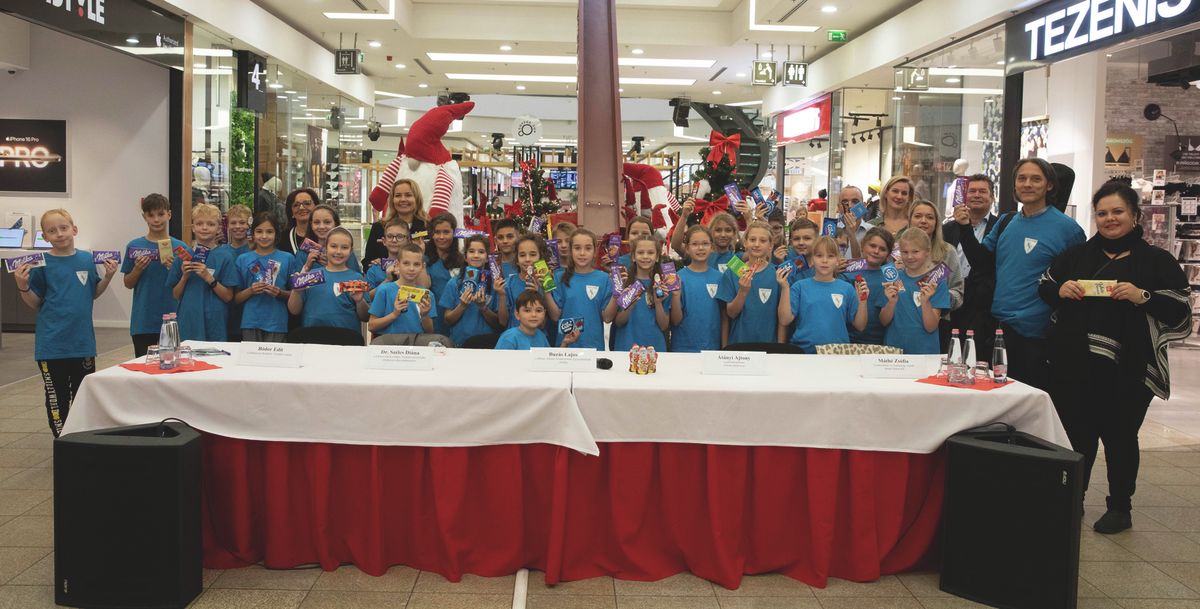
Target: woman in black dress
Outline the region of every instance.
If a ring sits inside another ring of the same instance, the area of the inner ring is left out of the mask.
[[[428,219],[420,187],[415,181],[401,177],[393,183],[387,211],[383,219],[372,224],[367,241],[363,261],[364,268],[368,268],[370,264],[376,260],[387,256],[387,251],[382,242],[384,227],[393,217],[398,217],[408,223],[410,235],[415,235],[422,231],[426,231]],[[412,242],[420,242],[415,237]]]
[[[320,195],[313,188],[302,188],[291,191],[286,198],[285,209],[287,216],[287,227],[278,238],[278,249],[295,254],[305,239],[310,237],[311,232],[309,226],[312,212],[320,202]]]

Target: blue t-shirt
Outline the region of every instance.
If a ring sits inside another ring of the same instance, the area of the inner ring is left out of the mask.
[[[920,304],[920,286],[917,281],[922,277],[913,278],[901,270],[899,277],[905,289],[899,293],[892,320],[886,331],[886,345],[899,347],[907,354],[940,354],[939,330],[936,326],[932,332],[926,332]],[[938,285],[931,299],[931,303],[935,308],[944,311],[950,307],[950,298],[947,281],[943,280]]]
[[[228,305],[196,273],[189,276],[179,303],[177,320],[181,340],[226,341],[228,337]],[[235,290],[239,283],[231,248],[217,248],[212,249],[205,261],[205,265],[216,281]],[[167,288],[173,290],[182,277],[182,260],[176,257],[166,279]],[[188,254],[194,254],[194,249],[188,248]]]
[[[133,290],[133,299],[131,309],[130,335],[149,334],[158,334],[162,324],[162,315],[176,312],[178,304],[172,295],[171,288],[165,285],[169,269],[158,260],[152,260],[143,271]],[[157,251],[158,244],[142,236],[132,240],[127,244],[121,270],[124,275],[133,271],[135,260],[127,254],[131,248],[149,248]],[[185,246],[184,242],[171,237],[172,251],[176,247]]]
[[[408,306],[404,313],[399,315],[386,327],[376,332],[377,334],[424,333],[421,323],[421,316],[417,302],[410,301]],[[396,282],[383,283],[377,290],[375,297],[370,305],[369,314],[375,317],[383,317],[391,314],[394,309],[394,303],[400,288]],[[428,316],[435,321],[438,314],[436,304],[432,303]]]
[[[610,283],[610,277],[608,273],[594,269],[586,273],[574,273],[571,278],[569,287],[560,281],[556,290],[551,293],[561,311],[561,318],[584,318],[584,328],[579,338],[572,346],[582,348],[594,348],[600,351],[605,350],[602,314],[612,295]]]
[[[244,302],[242,325],[242,329],[253,329],[275,333],[286,333],[288,329],[288,312],[284,298],[264,293],[252,296]],[[294,258],[292,254],[277,249],[266,255],[262,255],[253,250],[239,256],[234,263],[238,274],[238,289],[249,289],[257,280],[252,268],[265,263],[268,259],[278,261],[280,268],[273,284],[281,289],[287,290],[287,279],[294,270]]]
[[[681,282],[680,299],[683,316],[679,324],[672,327],[670,350],[676,352],[698,352],[702,350],[720,350],[720,309],[716,296],[722,277],[722,272],[711,266],[701,274],[685,266],[677,272]]]
[[[652,304],[654,297],[652,283],[650,279],[639,279],[645,289],[639,299],[631,303],[626,325],[620,326],[614,323],[612,329],[615,351],[627,351],[635,344],[642,346],[652,346],[659,352],[666,351],[666,338],[664,332],[658,327],[655,314],[655,310]],[[669,313],[671,302],[670,294],[663,302],[663,309]]]
[[[536,330],[534,335],[530,336],[524,333],[519,327],[506,329],[501,335],[496,344],[495,349],[500,350],[528,350],[532,348],[544,348],[550,346],[547,338],[544,332],[540,329]]]
[[[1038,294],[1039,278],[1049,267],[1054,258],[1071,247],[1085,241],[1085,233],[1075,221],[1052,206],[1032,217],[1025,217],[1021,212],[1016,214],[997,240],[998,224],[985,236],[982,245],[996,254],[996,271],[997,283],[993,298],[992,313],[997,320],[1010,326],[1023,336],[1031,338],[1045,337],[1052,309]]]
[[[431,280],[432,311],[436,310],[437,315],[429,315],[433,320],[435,333],[450,335],[450,330],[443,321],[444,309],[441,305],[441,299],[447,283],[451,277],[456,276],[461,270],[457,268],[448,270],[443,259],[438,259],[432,264],[427,264],[427,271]]]
[[[227,244],[223,244],[213,250],[209,257],[218,253],[229,258],[232,272],[231,283],[226,283],[219,278],[221,284],[236,290],[239,283],[236,268],[236,260],[240,255],[250,251],[250,246],[246,244],[235,248]],[[227,305],[227,337],[233,335],[240,334],[243,305],[236,303],[236,300],[231,300]]]
[[[815,277],[815,269],[809,265],[804,257],[794,256],[789,256],[788,260],[794,264],[793,269],[788,277],[789,285],[794,285],[804,279]]]
[[[720,273],[724,273],[726,270],[728,261],[735,255],[735,251],[719,251],[713,250],[708,260],[709,268],[716,268]]]
[[[816,353],[816,346],[830,344],[843,344],[849,342],[848,326],[852,324],[858,309],[858,297],[852,285],[840,279],[824,282],[811,277],[792,284],[790,292],[790,304],[796,319],[796,325],[789,342],[797,346],[805,353]]]
[[[320,267],[316,267],[324,272],[326,282],[300,291],[300,296],[303,302],[302,319],[302,327],[328,326],[344,328],[354,331],[361,331],[361,322],[357,313],[357,305],[350,294],[344,293],[335,296],[334,287],[338,282],[363,280],[362,274],[351,269],[335,272]]]
[[[861,332],[851,327],[849,331],[850,342],[858,344],[870,344],[883,345],[886,328],[879,322],[879,312],[887,303],[883,285],[883,269],[864,269],[853,273],[844,273],[838,276],[853,286],[856,275],[862,275],[869,288],[869,296],[866,304],[867,308],[867,327]]]
[[[506,278],[514,274],[519,273],[519,267],[513,262],[501,262],[501,269],[504,276]]]
[[[365,275],[365,279],[372,290],[376,289],[380,285],[388,280],[387,274],[382,264],[371,264]]]
[[[449,326],[450,332],[449,336],[455,344],[461,346],[468,338],[478,335],[491,334],[495,332],[494,328],[487,322],[477,304],[472,303],[465,308],[457,323]],[[446,284],[442,294],[439,309],[443,312],[454,308],[459,304],[462,291],[460,287],[460,277],[452,277]],[[488,299],[486,307],[494,313],[498,310],[498,300],[494,291],[490,289],[487,292]]]
[[[520,324],[516,318],[516,302],[521,293],[525,292],[528,284],[523,280],[519,274],[514,274],[505,276],[505,285],[504,289],[508,314],[508,321],[507,328],[514,328]]]
[[[95,357],[96,345],[93,323],[93,303],[100,278],[90,252],[77,249],[73,256],[56,256],[49,252],[44,252],[45,266],[31,269],[29,277],[29,289],[42,299],[36,318],[35,359],[39,361],[59,359]]]
[[[777,342],[778,300],[781,296],[779,285],[775,278],[776,264],[768,262],[765,267],[754,275],[749,292],[746,296],[742,310],[738,316],[730,319],[728,344],[752,342]],[[727,304],[736,298],[739,288],[739,278],[730,270],[726,270],[723,274],[716,298]]]

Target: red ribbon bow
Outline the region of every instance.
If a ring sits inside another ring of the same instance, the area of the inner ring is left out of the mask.
[[[740,148],[741,140],[740,133],[736,133],[730,136],[725,136],[713,130],[710,135],[709,144],[711,148],[706,160],[714,165],[718,164],[723,156],[728,156],[732,166],[736,166],[738,149]]]

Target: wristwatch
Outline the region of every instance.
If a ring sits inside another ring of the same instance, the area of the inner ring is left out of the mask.
[[[1141,304],[1145,304],[1151,298],[1151,294],[1149,291],[1145,290],[1141,290],[1141,293],[1143,300],[1139,305]]]
[[[213,288],[217,285],[218,282],[215,276],[214,276],[211,281],[207,282],[208,287]]]

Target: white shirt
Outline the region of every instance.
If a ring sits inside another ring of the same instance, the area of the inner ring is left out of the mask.
[[[961,244],[961,238],[959,243],[956,247],[959,260],[961,273],[964,278],[969,276],[971,268]],[[971,226],[978,242],[982,243],[987,230],[987,218],[985,218],[973,226]]]

